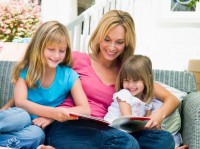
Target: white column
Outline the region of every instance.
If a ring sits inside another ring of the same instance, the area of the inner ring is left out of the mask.
[[[42,0],[41,5],[42,17],[42,21],[44,22],[52,20],[56,20],[66,25],[77,17],[77,0]]]

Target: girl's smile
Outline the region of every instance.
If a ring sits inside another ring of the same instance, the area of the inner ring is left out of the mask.
[[[133,96],[137,97],[142,100],[141,98],[143,94],[144,86],[144,84],[142,80],[136,80],[128,79],[124,79],[123,84],[123,88],[129,90]]]
[[[44,56],[48,66],[52,68],[56,68],[58,64],[59,64],[64,60],[66,53],[66,51],[67,47],[65,46],[59,47],[55,46],[51,46],[44,49]]]

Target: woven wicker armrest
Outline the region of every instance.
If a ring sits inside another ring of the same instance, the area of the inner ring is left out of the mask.
[[[193,92],[189,94],[188,93],[187,97],[188,98],[183,101],[183,105],[182,126],[182,135],[184,143],[185,144],[189,144],[189,148],[192,149],[200,149],[200,92]]]
[[[6,104],[8,100],[12,97],[13,97],[13,87],[14,87],[12,82],[11,81],[11,76],[13,67],[15,63],[16,62],[10,61],[0,61],[0,108],[5,104]]]

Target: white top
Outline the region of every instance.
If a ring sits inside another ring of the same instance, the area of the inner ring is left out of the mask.
[[[142,101],[136,97],[134,97],[127,89],[123,89],[118,92],[114,93],[113,98],[114,101],[111,104],[108,109],[108,111],[104,118],[107,121],[111,123],[114,119],[119,118],[121,115],[119,104],[117,100],[117,96],[121,101],[124,101],[128,103],[131,107],[133,117],[134,116],[141,116],[141,117],[145,115],[147,110],[149,110],[153,107],[152,106],[151,104],[148,104]]]

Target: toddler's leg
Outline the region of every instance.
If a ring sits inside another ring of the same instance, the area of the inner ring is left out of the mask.
[[[6,132],[17,131],[23,129],[23,128],[28,126],[31,125],[32,122],[31,121],[30,115],[24,110],[20,108],[14,107],[12,108],[10,108],[6,110],[0,111],[0,132],[3,133],[1,132]]]
[[[30,125],[30,126],[24,128],[20,131],[12,132],[8,133],[4,133],[0,134],[0,146],[8,147],[17,149],[21,148],[28,149],[36,149],[39,145],[44,144],[44,141],[45,137],[44,133],[42,129],[34,125]]]

